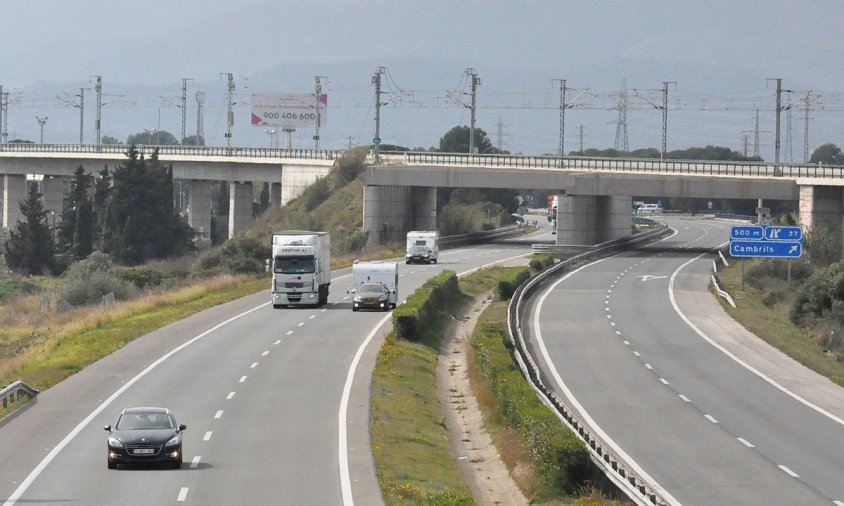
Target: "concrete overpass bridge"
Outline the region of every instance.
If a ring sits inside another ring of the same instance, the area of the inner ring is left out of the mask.
[[[159,159],[166,164],[172,164],[174,179],[187,187],[187,203],[186,208],[189,224],[199,233],[207,237],[210,232],[211,214],[211,183],[215,181],[230,182],[229,223],[229,238],[250,226],[252,219],[252,183],[269,183],[271,206],[281,206],[297,196],[318,177],[326,176],[343,151],[328,151],[186,146],[138,146],[139,152],[149,159],[155,148],[159,148]],[[89,173],[96,174],[106,165],[110,170],[126,162],[126,145],[68,145],[0,144],[0,200],[2,207],[2,228],[12,227],[21,217],[20,202],[26,198],[27,175],[39,176],[46,209],[60,215],[65,183],[80,165]]]
[[[632,196],[783,200],[798,201],[800,224],[806,228],[824,227],[831,233],[841,253],[844,249],[844,193],[844,167],[800,164],[774,164],[762,162],[716,162],[669,160],[571,157],[541,157],[498,155],[472,155],[417,152],[383,154],[378,164],[374,159],[367,168],[364,198],[364,228],[369,231],[372,244],[383,242],[389,234],[434,227],[436,223],[436,187],[468,187],[548,190],[559,194],[557,243],[568,245],[591,245],[629,235],[632,222]]]

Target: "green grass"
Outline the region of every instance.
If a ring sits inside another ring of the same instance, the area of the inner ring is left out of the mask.
[[[805,366],[828,378],[839,385],[844,386],[844,364],[825,355],[823,349],[811,339],[808,331],[791,323],[788,317],[788,311],[780,307],[768,307],[762,302],[763,294],[746,283],[743,291],[741,280],[741,261],[735,261],[730,267],[724,268],[717,274],[737,305],[735,309],[721,300],[721,304],[732,317],[751,332]],[[749,264],[754,261],[745,261]]]
[[[147,302],[141,300],[128,303],[98,318],[93,318],[81,323],[73,323],[63,327],[42,329],[35,333],[39,338],[13,359],[17,365],[7,368],[0,378],[0,385],[19,379],[40,390],[46,389],[88,365],[117,350],[136,338],[168,324],[185,318],[202,310],[266,289],[268,283],[265,278],[245,280],[240,279],[228,286],[206,290],[195,287]]]

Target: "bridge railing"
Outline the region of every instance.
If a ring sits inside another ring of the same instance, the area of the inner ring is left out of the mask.
[[[455,166],[556,169],[594,171],[635,172],[719,176],[764,177],[779,177],[790,178],[805,177],[828,178],[844,178],[844,166],[805,164],[776,164],[764,162],[677,160],[626,158],[535,156],[503,155],[488,154],[478,155],[427,152],[382,152],[386,161],[399,162],[406,165],[432,165]]]
[[[152,154],[154,150],[158,149],[160,155],[215,156],[256,158],[285,158],[335,160],[340,157],[345,151],[339,150],[281,149],[273,148],[198,146],[182,145],[136,145],[137,150],[146,156]],[[0,143],[0,152],[45,153],[104,154],[125,154],[130,146],[123,144],[102,144],[98,145],[78,144],[43,144],[21,143]]]

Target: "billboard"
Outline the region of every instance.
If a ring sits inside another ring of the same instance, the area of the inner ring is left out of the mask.
[[[314,94],[274,93],[260,93],[251,95],[252,107],[251,125],[262,127],[267,126],[289,128],[304,128],[323,127],[327,126],[327,94],[321,94],[318,109]]]

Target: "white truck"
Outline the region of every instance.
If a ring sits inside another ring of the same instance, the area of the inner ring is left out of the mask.
[[[353,311],[368,308],[366,301],[358,300],[363,298],[363,294],[357,292],[361,285],[377,283],[381,285],[385,288],[386,300],[386,306],[382,309],[395,308],[398,301],[398,289],[399,283],[398,262],[382,261],[369,261],[365,262],[355,261],[352,266],[352,289],[350,292],[356,294],[353,304]]]
[[[409,231],[406,237],[406,264],[417,263],[438,263],[438,240],[439,236],[438,231]]]
[[[329,293],[330,277],[330,235],[326,232],[296,231],[286,231],[273,234],[272,239],[272,291],[271,300],[274,308],[285,308],[290,305],[305,305],[320,306],[327,303]]]

